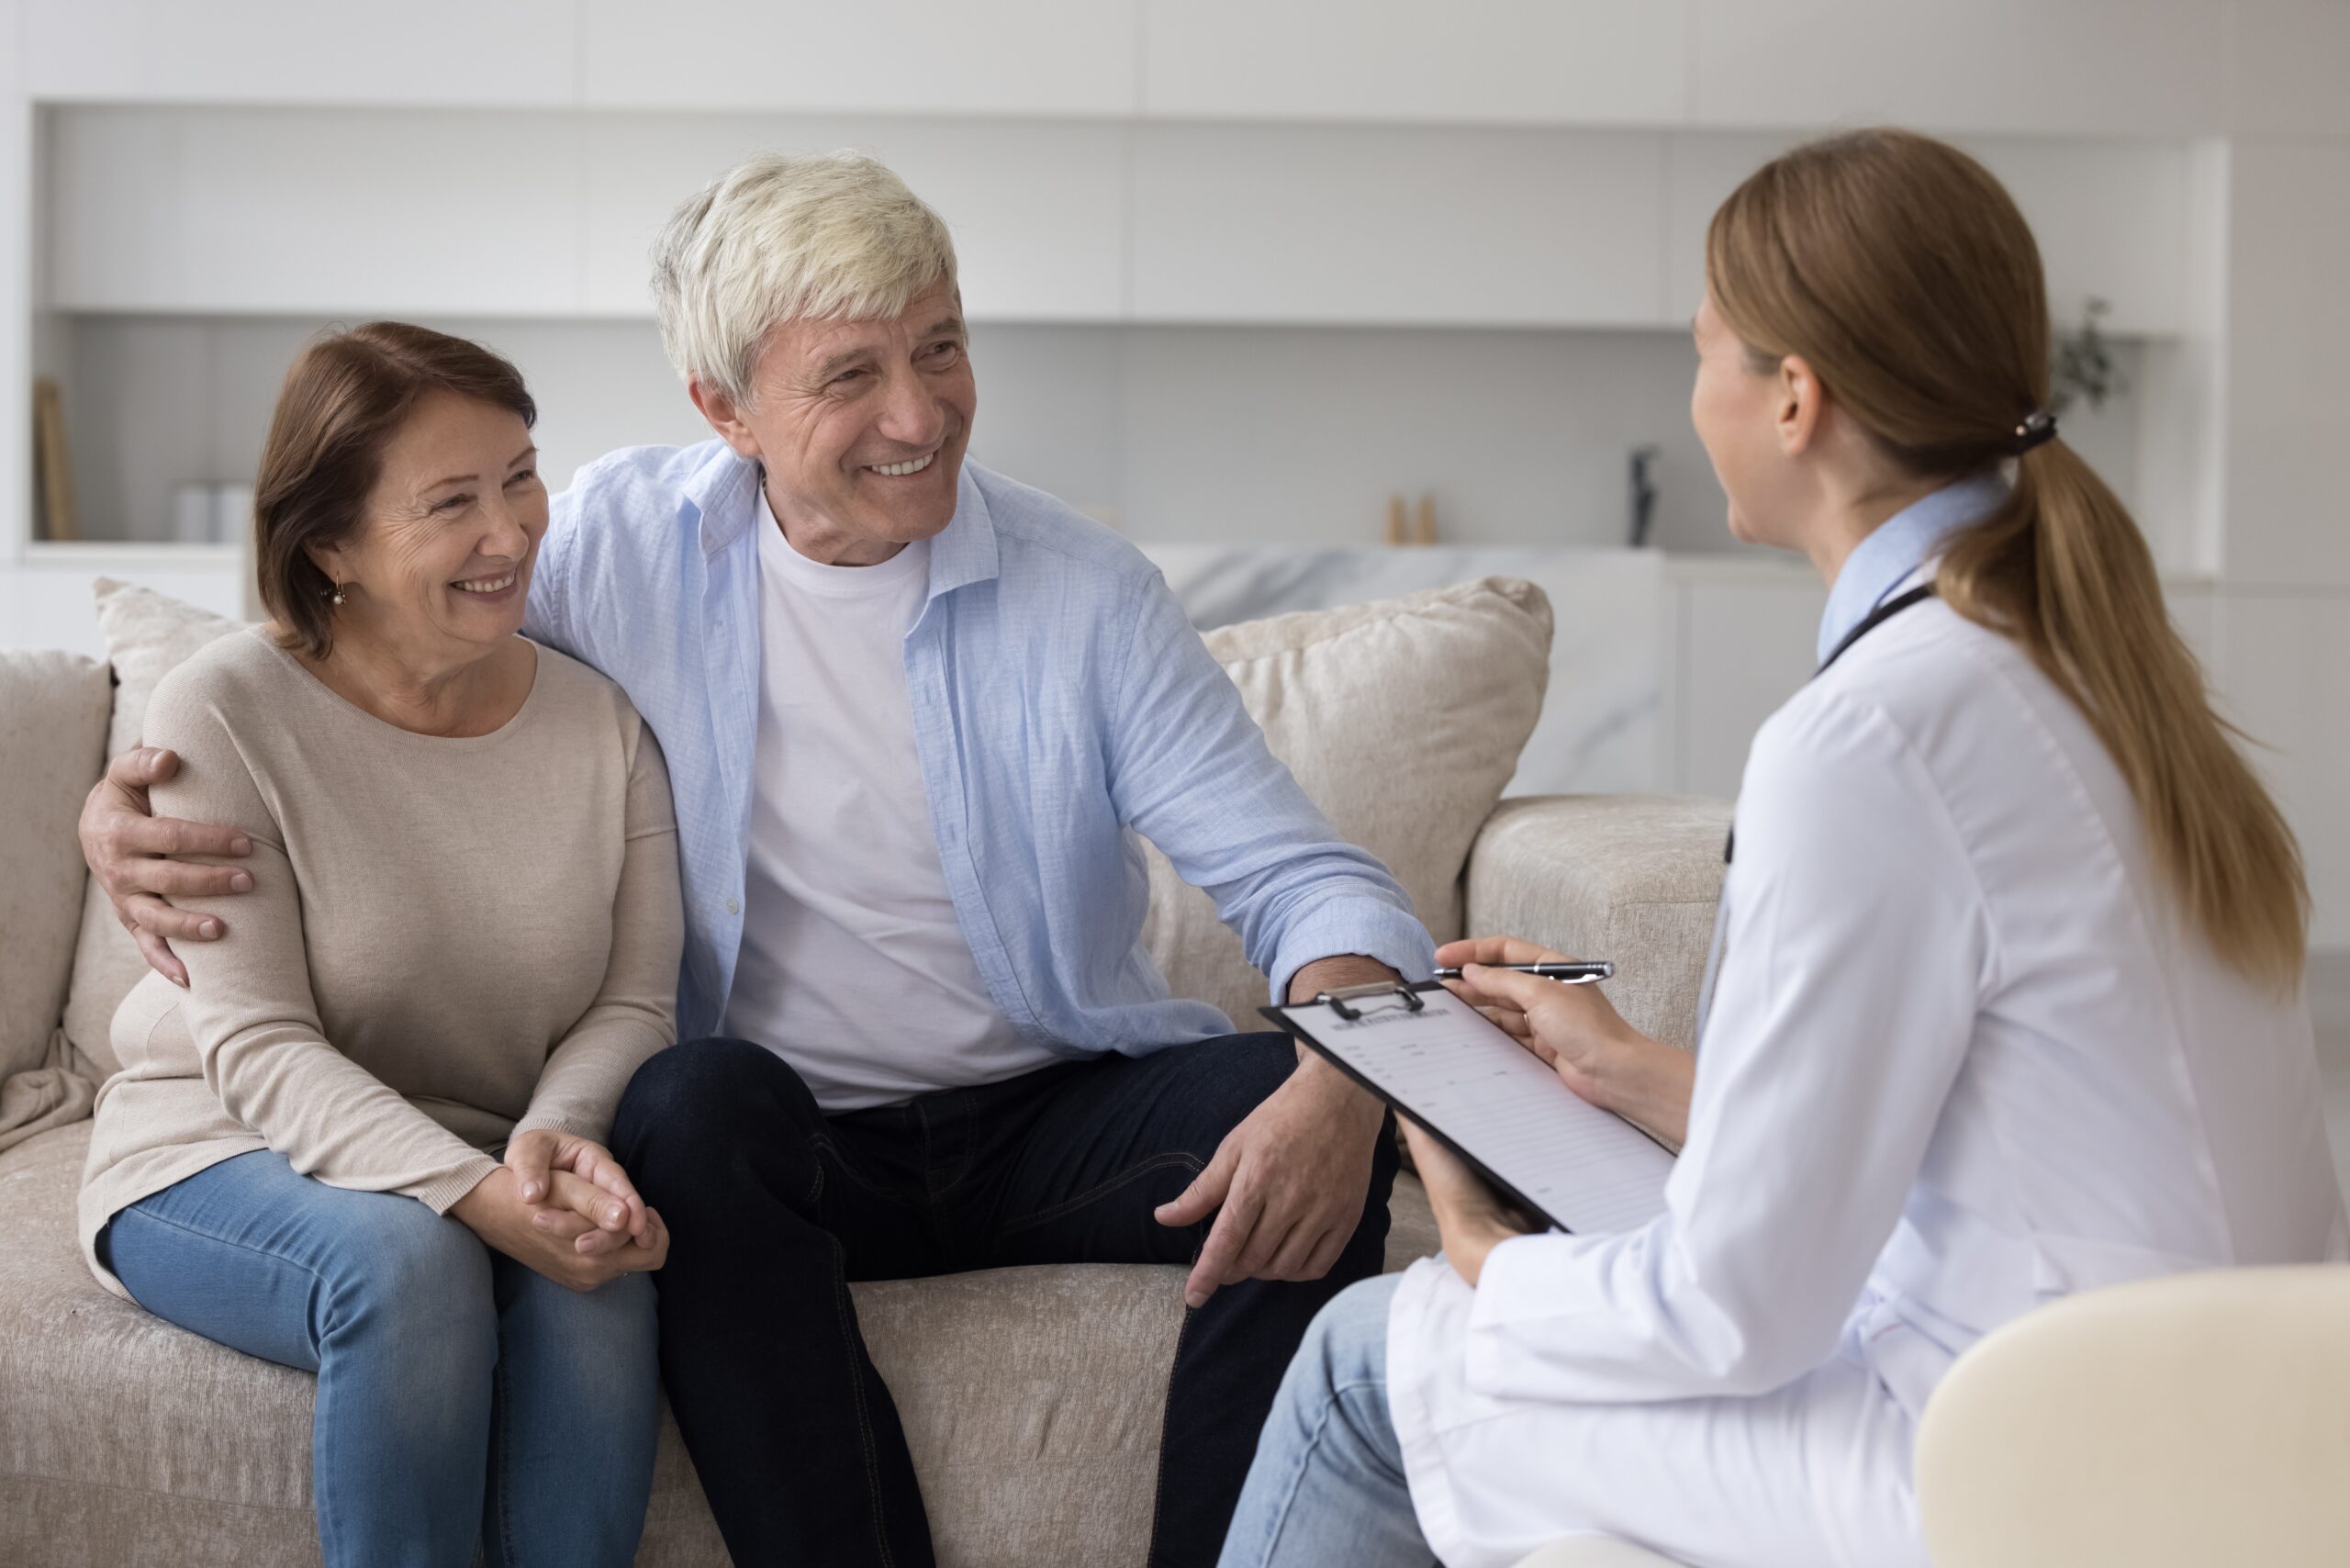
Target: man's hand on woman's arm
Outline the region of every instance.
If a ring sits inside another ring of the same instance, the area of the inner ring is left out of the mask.
[[[225,933],[219,919],[175,909],[171,898],[244,893],[253,888],[252,874],[241,868],[201,865],[173,858],[181,856],[243,857],[252,853],[250,838],[234,827],[153,817],[149,789],[175,776],[179,758],[171,751],[141,746],[118,756],[87,797],[78,827],[84,859],[151,967],[176,985],[186,987],[187,972],[168,945],[172,939],[214,940]]]
[[[1550,1065],[1571,1090],[1590,1103],[1632,1122],[1675,1149],[1685,1141],[1695,1069],[1695,1056],[1639,1033],[1620,1016],[1596,984],[1571,984],[1487,967],[1495,965],[1576,961],[1516,937],[1483,937],[1447,943],[1437,954],[1439,967],[1463,969],[1463,980],[1446,983],[1453,991]]]

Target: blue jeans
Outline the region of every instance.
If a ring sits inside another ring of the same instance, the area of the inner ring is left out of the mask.
[[[658,1419],[655,1294],[648,1275],[631,1274],[581,1295],[490,1249],[463,1225],[407,1196],[342,1190],[295,1172],[283,1156],[264,1149],[226,1160],[119,1212],[99,1239],[100,1256],[139,1303],[160,1316],[235,1350],[318,1374],[312,1439],[313,1497],[325,1562],[332,1567],[468,1568],[478,1538],[493,1567],[624,1568],[633,1561],[649,1495]]]
[[[1399,1276],[1389,1275],[1354,1284],[1318,1314],[1286,1373],[1261,1436],[1219,1563],[1220,1568],[1427,1568],[1434,1559],[1416,1524],[1387,1397],[1385,1350],[1389,1314]]]

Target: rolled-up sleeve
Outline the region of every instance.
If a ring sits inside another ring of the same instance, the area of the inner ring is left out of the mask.
[[[1630,1402],[1763,1393],[1801,1376],[1830,1359],[1872,1267],[1895,1228],[1966,1052],[1997,953],[1985,905],[1964,845],[1921,762],[1881,713],[1822,698],[1782,715],[1759,737],[1741,795],[1723,958],[1698,1065],[1688,1141],[1667,1188],[1668,1211],[1640,1231],[1616,1236],[1520,1238],[1496,1247],[1483,1268],[1470,1319],[1467,1379],[1478,1393],[1566,1402]]]
[[[1270,977],[1273,1000],[1282,1001],[1295,971],[1324,957],[1359,953],[1417,980],[1433,973],[1433,944],[1404,890],[1377,857],[1342,839],[1270,750],[1229,677],[1215,662],[1161,576],[1142,579],[1129,606],[1132,628],[1117,686],[1109,751],[1110,790],[1121,819],[1157,846],[1185,881],[1210,893],[1221,919],[1240,936],[1248,960]]]

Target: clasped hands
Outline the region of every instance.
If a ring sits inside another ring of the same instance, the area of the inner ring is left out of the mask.
[[[602,1146],[585,1138],[543,1128],[517,1133],[506,1148],[503,1164],[452,1207],[450,1213],[496,1249],[570,1289],[588,1293],[623,1273],[658,1270],[666,1260],[670,1238],[659,1215],[643,1201],[618,1160]]]

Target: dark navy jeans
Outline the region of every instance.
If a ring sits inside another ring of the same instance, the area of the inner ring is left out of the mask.
[[[1207,1227],[1166,1228],[1152,1215],[1192,1182],[1227,1133],[1286,1080],[1296,1059],[1286,1036],[1252,1034],[1177,1047],[1148,1057],[1058,1064],[999,1084],[930,1093],[902,1105],[827,1116],[792,1069],[760,1045],[718,1038],[680,1045],[655,1056],[632,1081],[614,1124],[613,1150],[673,1231],[668,1262],[659,1274],[661,1361],[669,1400],[736,1568],[927,1567],[933,1561],[927,1521],[898,1416],[858,1332],[847,1282],[1048,1262],[1192,1262]],[[1214,1562],[1281,1378],[1317,1311],[1346,1286],[1381,1271],[1395,1161],[1391,1128],[1380,1137],[1362,1218],[1337,1264],[1323,1281],[1227,1285],[1186,1317],[1170,1371],[1150,1562],[1157,1568],[1204,1568]]]

